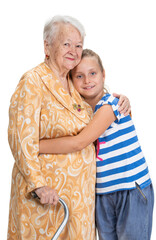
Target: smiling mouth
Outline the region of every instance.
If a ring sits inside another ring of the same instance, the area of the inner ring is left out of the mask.
[[[88,90],[89,90],[95,87],[95,85],[93,86],[88,86],[83,88],[83,89]]]
[[[65,58],[72,61],[76,60],[74,58],[67,57]]]

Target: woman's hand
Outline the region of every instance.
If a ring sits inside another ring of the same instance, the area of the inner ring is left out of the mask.
[[[122,113],[126,116],[131,113],[131,108],[129,99],[125,96],[121,94],[119,94],[113,93],[114,98],[115,97],[120,99],[119,100],[118,105],[120,106],[118,110],[119,110],[120,114],[122,114]]]
[[[49,204],[56,205],[58,203],[59,199],[59,197],[56,191],[56,190],[53,189],[47,186],[45,186],[40,188],[39,188],[35,190],[35,192],[38,196],[40,200],[40,203],[43,204]]]

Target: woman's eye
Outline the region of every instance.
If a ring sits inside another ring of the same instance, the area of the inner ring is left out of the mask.
[[[64,43],[64,46],[69,46],[69,43]]]
[[[82,45],[78,45],[75,47],[79,48],[82,48]]]

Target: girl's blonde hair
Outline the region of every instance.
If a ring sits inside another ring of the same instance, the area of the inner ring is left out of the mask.
[[[97,60],[99,65],[102,72],[104,71],[104,69],[101,58],[100,59],[99,55],[90,49],[84,49],[82,53],[82,55],[81,59],[83,59],[85,57],[95,57]]]

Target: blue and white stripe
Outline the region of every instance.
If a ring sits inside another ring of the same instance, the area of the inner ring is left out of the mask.
[[[98,103],[95,108],[95,112],[102,106],[105,104],[111,105],[117,120],[111,124],[107,130],[99,137],[97,145],[97,172],[96,193],[101,194],[128,189],[132,189],[136,187],[135,182],[139,184],[141,188],[148,186],[151,182],[146,162],[140,146],[134,125],[130,116],[126,116],[126,117],[118,112],[118,100],[111,95],[107,93]]]

